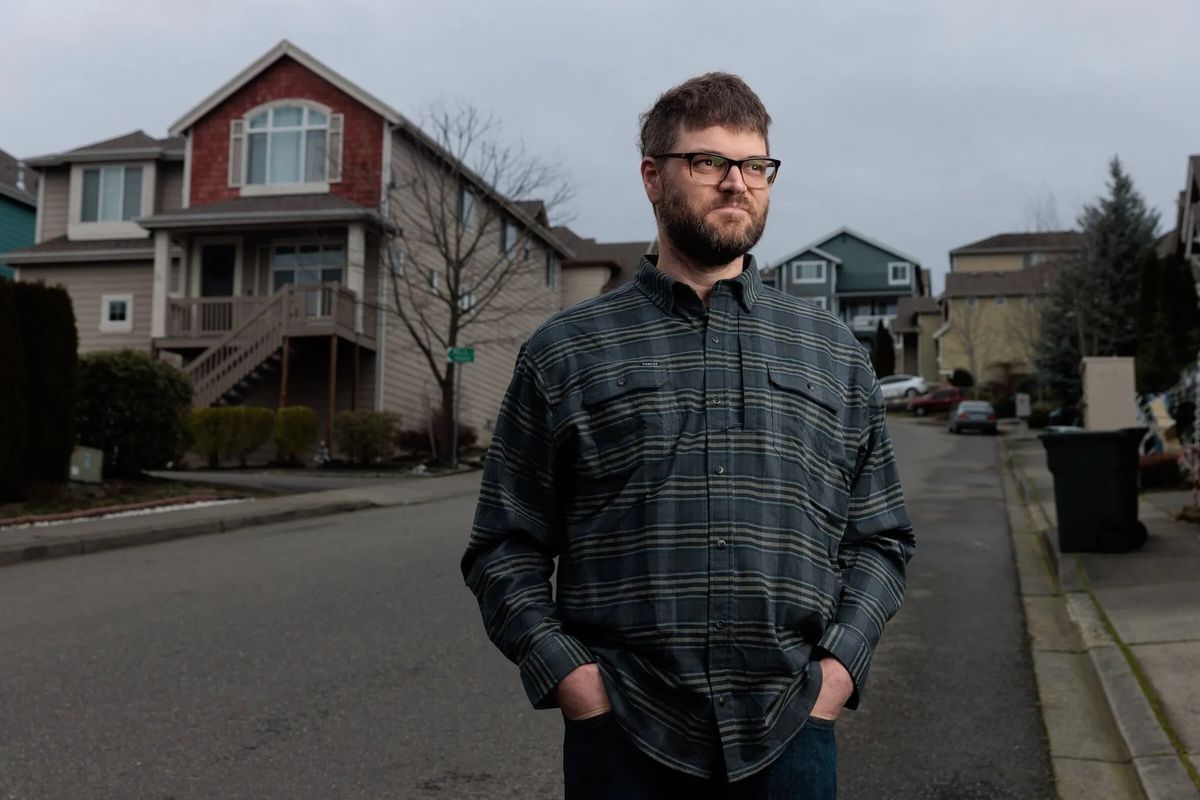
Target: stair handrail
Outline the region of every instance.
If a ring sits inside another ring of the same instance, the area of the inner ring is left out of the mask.
[[[193,404],[200,407],[211,405],[281,344],[284,324],[284,314],[272,314],[285,303],[285,297],[290,294],[291,285],[285,285],[271,297],[270,301],[240,325],[230,331],[186,366],[183,370],[193,382]],[[246,368],[246,361],[260,352],[263,356]],[[239,366],[245,367],[239,375],[234,370]],[[263,329],[248,336],[256,326]],[[221,383],[229,384],[221,387]]]

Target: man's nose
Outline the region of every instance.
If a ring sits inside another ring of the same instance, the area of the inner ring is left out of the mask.
[[[731,164],[727,173],[718,188],[723,191],[735,193],[740,193],[749,190],[744,181],[740,166]]]

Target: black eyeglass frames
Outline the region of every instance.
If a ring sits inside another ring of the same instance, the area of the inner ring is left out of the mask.
[[[701,152],[689,152],[687,153],[663,153],[653,157],[658,158],[677,158],[687,160],[691,177],[694,182],[704,185],[717,185],[724,181],[733,165],[738,167],[744,183],[751,188],[766,188],[773,184],[781,164],[781,160],[764,157],[755,157],[739,160],[732,159],[718,154]]]

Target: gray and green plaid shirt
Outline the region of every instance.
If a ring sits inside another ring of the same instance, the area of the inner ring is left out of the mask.
[[[901,604],[914,541],[885,424],[882,397],[865,351],[843,324],[825,311],[764,286],[751,256],[739,278],[717,283],[706,307],[690,288],[661,274],[649,256],[640,263],[635,283],[552,316],[525,344],[500,412],[487,462],[472,536],[461,565],[468,585],[477,597],[489,637],[517,666],[534,707],[554,707],[554,686],[580,664],[598,663],[618,720],[643,752],[693,776],[743,778],[769,764],[804,724],[820,689],[819,655],[832,654],[855,678],[855,706],[884,625]],[[549,583],[558,557],[557,592]]]

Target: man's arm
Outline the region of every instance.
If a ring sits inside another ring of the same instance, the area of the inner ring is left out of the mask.
[[[528,352],[523,346],[510,387],[501,408],[486,461],[473,531],[460,565],[466,582],[479,602],[487,634],[505,656],[518,665],[525,690],[535,708],[556,707],[555,687],[576,668],[595,661],[583,643],[564,633],[556,612],[550,580],[554,567],[553,558],[564,548],[551,410],[542,381]]]
[[[843,590],[833,621],[820,640],[814,657],[833,657],[849,671],[855,688],[845,707],[856,708],[867,677],[873,652],[881,637],[884,625],[898,610],[903,598],[906,579],[906,566],[914,551],[915,541],[905,506],[892,447],[886,427],[881,393],[876,383],[869,404],[870,419],[861,444],[850,495],[847,526],[839,546],[838,561],[842,574]]]

